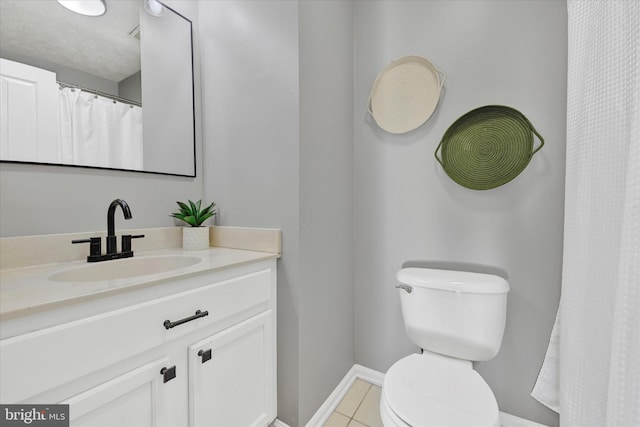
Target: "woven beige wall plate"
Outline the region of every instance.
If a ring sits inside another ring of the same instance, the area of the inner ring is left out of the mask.
[[[483,190],[495,188],[512,180],[526,168],[534,154],[544,146],[544,140],[525,116],[520,112],[510,107],[494,105],[477,108],[463,115],[448,128],[435,152],[435,157],[450,178],[464,187],[476,190]],[[534,150],[533,133],[540,139],[540,145]],[[441,158],[437,157],[439,148]]]
[[[426,122],[432,115],[439,101],[441,90],[445,80],[445,74],[428,59],[413,55],[400,58],[392,62],[380,72],[375,81],[369,97],[369,112],[379,126],[386,131],[395,134],[401,134],[414,130]]]

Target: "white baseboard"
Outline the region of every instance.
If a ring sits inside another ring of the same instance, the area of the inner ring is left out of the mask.
[[[356,379],[358,378],[381,387],[384,379],[384,374],[357,364],[355,364],[349,371],[306,425],[306,427],[322,427],[331,415]]]
[[[276,418],[271,424],[270,427],[289,427],[287,424]]]
[[[331,415],[357,378],[378,386],[382,386],[384,381],[384,374],[357,364],[355,364],[349,371],[306,425],[306,427],[322,427]],[[501,427],[548,427],[541,424],[500,411],[500,417]],[[288,427],[283,423],[277,424],[274,422],[273,427]]]

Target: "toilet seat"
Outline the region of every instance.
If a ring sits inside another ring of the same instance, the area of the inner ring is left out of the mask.
[[[413,354],[398,361],[387,371],[382,391],[382,398],[392,418],[397,418],[407,425],[416,427],[439,426],[450,426],[499,427],[499,413],[497,403],[491,389],[477,372],[471,368],[471,363],[432,353],[421,354]]]
[[[380,400],[380,414],[382,423],[384,427],[413,427],[406,423],[397,416],[390,407],[383,394],[382,393]]]

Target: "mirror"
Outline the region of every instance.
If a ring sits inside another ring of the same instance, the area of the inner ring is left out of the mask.
[[[69,11],[53,0],[1,0],[0,8],[0,162],[50,164],[123,170],[195,177],[195,125],[191,21],[160,2],[156,2],[155,8],[144,7],[148,0],[107,0],[107,13],[98,17],[85,16]]]

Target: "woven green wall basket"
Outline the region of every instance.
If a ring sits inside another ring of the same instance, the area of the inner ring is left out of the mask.
[[[457,183],[469,189],[484,190],[495,188],[512,180],[522,172],[530,161],[533,155],[543,147],[544,140],[525,116],[520,112],[510,107],[495,105],[491,105],[478,108],[468,112],[455,121],[446,131],[435,152],[435,156],[449,177]],[[534,150],[533,133],[540,139],[540,145]],[[437,156],[440,149],[440,157]]]

